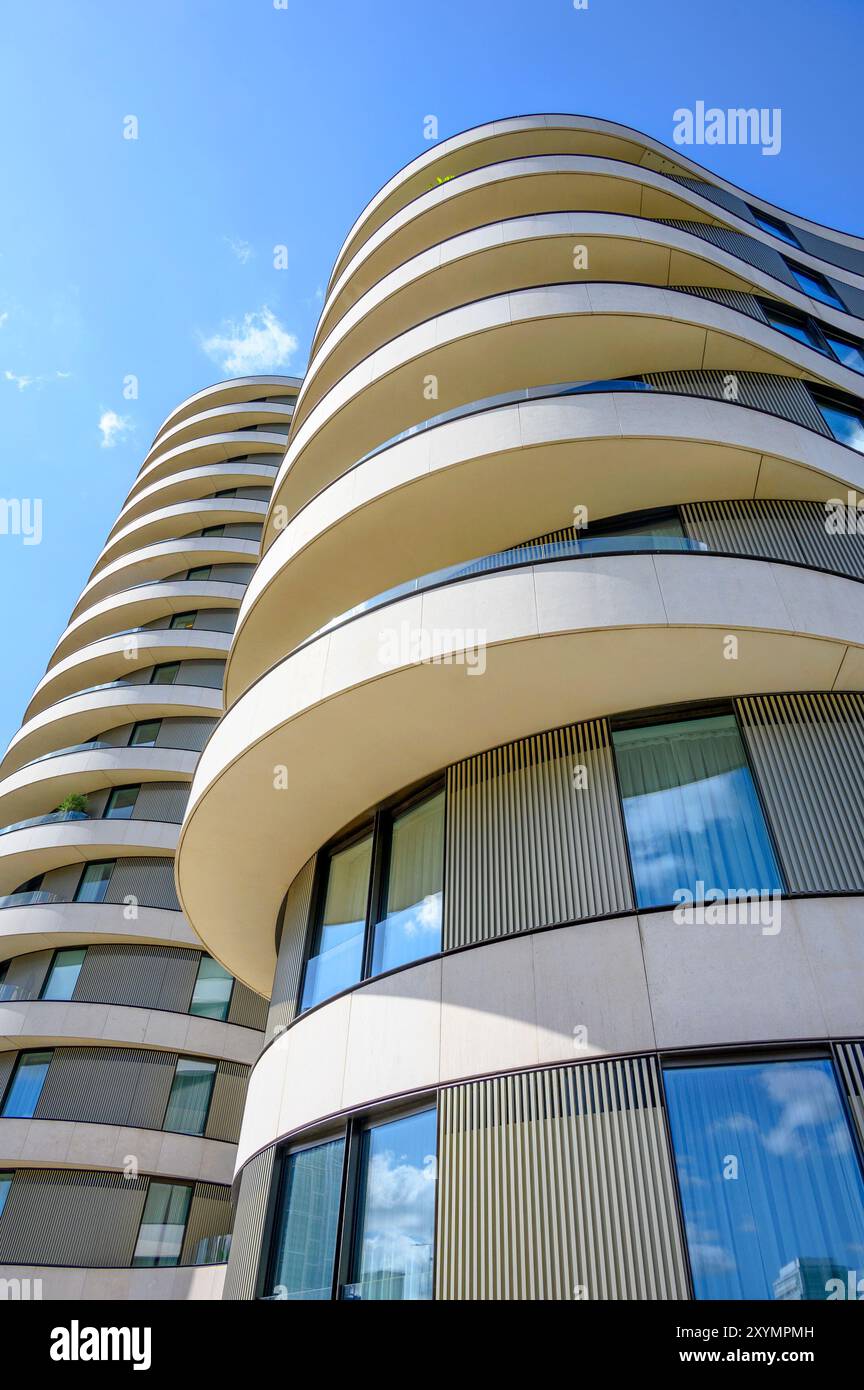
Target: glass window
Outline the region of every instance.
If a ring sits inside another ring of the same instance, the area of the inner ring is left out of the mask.
[[[687,536],[681,519],[676,513],[660,513],[634,520],[619,518],[591,525],[584,531],[576,531],[579,552],[585,554],[601,554],[625,550],[672,550],[705,549],[704,543],[692,541]]]
[[[671,1131],[697,1299],[826,1299],[828,1280],[841,1279],[845,1290],[849,1270],[860,1269],[864,1231],[864,1185],[831,1063],[825,1059],[666,1069],[665,1078]]]
[[[814,393],[814,398],[821,414],[836,440],[860,452],[864,452],[864,414],[860,410]]]
[[[218,962],[208,955],[203,955],[200,961],[189,1011],[192,1015],[222,1020],[227,1020],[234,982],[234,977]]]
[[[75,895],[75,902],[86,902],[101,903],[105,898],[109,883],[117,861],[93,861],[85,866],[78,884]]]
[[[133,814],[140,789],[140,785],[116,788],[111,791],[102,818],[119,819],[130,819]]]
[[[767,214],[752,208],[750,210],[757,224],[764,230],[780,238],[789,244],[795,246],[800,245],[796,237],[786,223]]]
[[[210,578],[212,566],[206,565],[191,568],[187,571],[186,580],[206,580]]]
[[[2,1114],[3,1118],[30,1118],[34,1114],[53,1054],[53,1050],[21,1052],[3,1103]]]
[[[216,1063],[180,1057],[177,1062],[163,1126],[164,1130],[193,1135],[203,1135],[205,1127],[216,1073]]]
[[[638,904],[647,907],[674,903],[678,890],[689,890],[697,901],[708,891],[767,894],[781,889],[780,876],[734,715],[725,714],[615,731],[613,737]]]
[[[827,280],[815,271],[811,271],[787,262],[789,268],[802,291],[807,295],[820,301],[844,311],[847,308]]]
[[[201,533],[202,537],[220,537],[224,536],[225,528],[225,524],[221,524],[208,527],[203,529]]]
[[[269,1296],[294,1301],[330,1300],[332,1293],[345,1144],[342,1138],[289,1154],[284,1161],[279,1211],[275,1229],[272,1262],[265,1292]]]
[[[376,974],[440,951],[443,885],[444,834],[444,790],[395,818],[393,822],[384,916],[375,926],[372,967],[372,973]]]
[[[173,685],[180,668],[180,662],[158,664],[153,668],[150,679],[150,684],[159,685]]]
[[[351,1269],[351,1282],[343,1291],[344,1298],[368,1300],[428,1300],[433,1296],[434,1225],[436,1177],[436,1112],[434,1108],[368,1128],[362,1135],[356,1228]]]
[[[176,1266],[180,1258],[192,1191],[191,1185],[150,1180],[136,1247],[132,1262],[133,1267],[153,1267]]]
[[[71,1000],[86,953],[86,948],[64,949],[56,951],[40,997],[44,1000]]]
[[[816,332],[805,319],[784,311],[779,310],[763,302],[763,309],[770,325],[786,335],[824,354],[825,349]]]
[[[2,1171],[0,1174],[0,1215],[2,1215],[11,1186],[14,1175],[13,1171]]]
[[[365,930],[373,838],[371,833],[358,842],[330,856],[323,913],[313,939],[304,979],[302,1008],[307,1009],[358,982],[362,976]]]
[[[826,339],[835,355],[842,364],[859,373],[864,373],[864,349],[860,343],[836,334],[826,327],[823,331]]]
[[[193,628],[197,617],[197,611],[192,611],[174,614],[171,619],[169,624],[170,630],[189,630]]]
[[[137,721],[133,727],[130,737],[128,746],[154,747],[161,728],[161,720]]]

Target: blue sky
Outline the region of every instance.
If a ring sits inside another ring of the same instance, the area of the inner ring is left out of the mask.
[[[718,146],[691,151],[728,178],[787,208],[850,231],[864,231],[860,160],[860,93],[851,60],[864,48],[864,5],[858,0],[589,0],[585,11],[570,0],[293,0],[126,0],[7,0],[0,51],[1,200],[0,205],[0,498],[42,498],[43,536],[39,546],[0,533],[2,595],[0,746],[12,735],[158,425],[175,403],[202,386],[245,368],[301,373],[334,255],[362,206],[396,169],[425,149],[423,118],[436,115],[441,139],[488,119],[538,110],[605,115],[670,142],[676,107],[781,107],[783,150],[772,158],[751,147]],[[287,270],[273,269],[273,246],[288,246]],[[123,139],[125,116],[139,121],[139,139]],[[123,399],[123,382],[138,377],[138,400]]]

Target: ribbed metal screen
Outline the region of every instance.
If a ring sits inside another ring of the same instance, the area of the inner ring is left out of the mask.
[[[727,377],[734,376],[737,392],[736,403],[776,415],[830,438],[831,433],[804,384],[799,380],[771,374],[739,371],[730,374],[721,370],[687,370],[644,374],[644,380],[659,391],[692,395],[723,401],[728,399]]]
[[[835,1044],[834,1053],[840,1075],[841,1082],[846,1092],[848,1100],[858,1131],[860,1139],[864,1144],[864,1043],[852,1042]]]
[[[99,944],[88,947],[73,994],[73,1000],[81,1002],[101,1002],[182,1012],[188,1012],[201,954],[196,950],[148,945]]]
[[[436,1297],[477,1300],[680,1299],[689,1296],[656,1058],[642,1057],[506,1076],[444,1090],[439,1100],[439,1166]]]
[[[700,286],[670,285],[670,289],[677,290],[701,297],[734,309],[760,322],[767,323],[767,319],[761,305],[755,296],[746,292]]]
[[[864,697],[856,692],[806,695],[772,695],[739,699],[737,705],[748,749],[753,762],[790,891],[818,893],[864,890],[864,840],[861,833],[864,809]]]
[[[450,767],[447,774],[447,833],[444,938],[445,950],[543,926],[627,911],[633,908],[622,822],[606,721],[593,721],[541,734],[500,747]]]
[[[207,1138],[233,1143],[238,1141],[250,1068],[245,1065],[222,1060],[218,1065],[205,1132]]]
[[[215,720],[200,718],[165,718],[162,722],[155,746],[193,751],[200,751],[216,724]]]
[[[664,223],[695,235],[734,256],[745,261],[786,284],[794,284],[783,259],[777,251],[747,234],[703,222],[678,219],[659,219]]]
[[[132,820],[158,821],[177,824],[182,821],[190,790],[190,783],[151,782],[142,784],[136,800]]]
[[[148,1185],[147,1177],[127,1178],[123,1174],[44,1169],[17,1169],[0,1220],[0,1263],[63,1265],[83,1267],[129,1267],[133,1255]]]
[[[744,499],[687,504],[679,508],[688,534],[693,538],[704,541],[710,549],[785,561],[823,569],[864,581],[864,535],[828,532],[826,523],[830,517],[821,503],[798,500]]]
[[[255,1297],[259,1265],[262,1255],[262,1245],[270,1200],[275,1156],[275,1148],[271,1146],[252,1158],[242,1171],[236,1208],[231,1249],[227,1267],[223,1298],[230,1301],[250,1300]]]
[[[231,1188],[220,1184],[197,1182],[191,1200],[180,1263],[188,1265],[194,1263],[198,1244],[203,1239],[228,1233],[231,1228]]]
[[[297,1012],[299,987],[314,877],[316,856],[312,855],[289,887],[285,905],[281,937],[265,1036],[267,1041],[292,1021]]]
[[[134,897],[140,906],[179,910],[174,879],[174,857],[140,856],[142,857],[118,859],[107,890],[105,901],[116,904],[123,903],[127,897]]]
[[[129,1048],[105,1048],[88,1046],[55,1049],[35,1111],[35,1118],[159,1129],[162,1125],[177,1058],[176,1054]]]
[[[24,954],[11,960],[3,984],[3,1002],[11,1002],[37,999],[44,983],[53,954],[51,949]]]
[[[700,179],[688,176],[667,173],[667,177],[687,187],[720,206],[740,216],[745,216],[745,206],[741,198]]]
[[[268,1008],[268,1001],[240,982],[236,980],[232,993],[227,1021],[239,1025],[263,1030],[266,1024]]]

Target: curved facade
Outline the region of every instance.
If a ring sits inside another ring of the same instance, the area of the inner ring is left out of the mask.
[[[223,705],[223,674],[237,613],[259,552],[261,529],[300,384],[293,377],[254,377],[213,385],[180,405],[162,425],[0,766],[0,1276],[27,1298],[220,1298],[232,1220],[231,1190],[241,1115],[250,1068],[260,1051],[267,1001],[230,975],[203,947],[180,910],[174,883],[174,852],[195,766]]]
[[[213,955],[252,990],[271,996],[265,1048],[252,1070],[237,1159],[237,1218],[224,1295],[233,1299],[817,1299],[853,1268],[863,1235],[864,857],[860,847],[864,650],[864,241],[769,206],[639,133],[596,119],[540,115],[485,125],[434,147],[395,176],[359,216],[336,260],[264,525],[261,559],[242,600],[225,672],[227,707],[196,767],[179,843],[178,882],[183,909]]]

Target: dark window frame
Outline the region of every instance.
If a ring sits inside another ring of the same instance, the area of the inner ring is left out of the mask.
[[[748,203],[748,208],[756,223],[759,228],[769,234],[776,236],[787,244],[801,250],[805,250],[795,232],[787,222],[768,213],[763,212]]]
[[[231,1008],[234,998],[235,990],[238,982],[236,977],[231,974],[231,988],[229,993],[225,1015],[223,1019],[217,1019],[207,1014],[192,1014],[192,1005],[195,1001],[194,997],[199,978],[202,963],[206,960],[217,960],[208,952],[202,950],[196,973],[192,993],[186,1013],[191,1017],[209,1018],[211,1021],[228,1022]]]
[[[106,819],[129,820],[133,818],[137,803],[143,784],[125,784],[111,788],[101,818]],[[122,792],[136,792],[135,798],[128,815],[111,815],[111,808],[114,801]]]
[[[845,313],[851,313],[842,297],[825,275],[818,271],[802,265],[789,258],[784,256],[784,261],[794,280],[799,291],[809,297]],[[799,281],[799,275],[824,288],[827,298],[811,294]]]
[[[190,1216],[195,1195],[196,1181],[165,1178],[158,1176],[149,1178],[140,1220],[130,1263],[130,1268],[177,1268],[181,1267],[182,1250],[186,1240]],[[184,1188],[189,1191],[189,1201],[187,1206],[178,1256],[175,1263],[164,1263],[156,1262],[151,1264],[135,1265],[135,1255],[140,1238],[150,1191],[153,1184]]]
[[[83,899],[78,896],[88,870],[98,866],[111,865],[112,872],[104,881],[106,894],[117,863],[117,858],[100,860],[91,860],[84,863],[75,890],[72,901],[76,903],[80,902],[95,903],[103,902],[105,898],[97,899]]]
[[[176,682],[176,676],[179,675],[181,664],[180,660],[175,662],[165,662],[156,664],[152,669],[148,684],[153,685],[160,685],[173,686]],[[172,668],[175,670],[175,679],[169,682],[165,681],[156,681],[157,673]]]
[[[219,1068],[219,1061],[213,1058],[196,1056],[178,1053],[175,1060],[175,1066],[162,1120],[161,1132],[184,1135],[195,1138],[202,1138],[206,1136]],[[207,1105],[200,1133],[194,1133],[187,1130],[165,1129],[165,1123],[170,1105],[174,1084],[177,1078],[179,1065],[181,1061],[204,1063],[213,1067],[211,1075],[211,1082]]]
[[[40,1099],[47,1075],[57,1049],[55,1046],[21,1049],[17,1054],[15,1063],[0,1097],[0,1118],[33,1118]],[[49,1053],[50,1057],[42,1083],[39,1094],[36,1098],[32,1115],[23,1117],[5,1115],[5,1107],[21,1067],[24,1058],[42,1053]]]
[[[129,738],[126,747],[155,747],[160,732],[163,721],[161,717],[153,720],[139,720],[134,723],[130,732]],[[146,727],[150,725],[157,725],[157,731],[153,743],[142,742],[138,743],[134,742],[135,736],[138,730]]]
[[[297,1016],[320,1006],[344,992],[340,991],[303,1009],[302,1004],[309,963],[321,938],[322,920],[332,859],[339,853],[359,843],[371,834],[372,848],[364,921],[360,977],[348,988],[352,989],[374,977],[371,970],[376,925],[382,918],[389,878],[393,823],[402,815],[446,790],[446,775],[442,773],[413,790],[383,803],[349,832],[326,843],[317,853],[297,996],[298,1005]],[[446,843],[447,809],[445,796],[444,818],[445,868],[442,884],[442,896],[446,880]],[[418,957],[415,964],[440,954],[440,949],[429,956]]]
[[[848,333],[825,326],[813,316],[777,302],[761,298],[759,302],[769,321],[769,326],[780,333],[784,330],[771,321],[771,317],[783,320],[807,332],[816,341],[809,346],[834,362],[850,371],[858,371],[842,361],[832,346],[827,334],[855,348],[864,356],[864,341],[860,341]],[[795,341],[801,341],[788,334]]]
[[[85,945],[82,947],[71,947],[65,946],[55,948],[52,954],[46,974],[39,991],[38,1000],[44,1000],[45,996],[58,955],[70,950],[83,950],[85,954],[79,969],[79,974],[86,960],[86,954],[89,946]],[[2,984],[2,978],[0,978],[0,984]],[[71,995],[70,1000],[65,1002],[71,1002]]]

